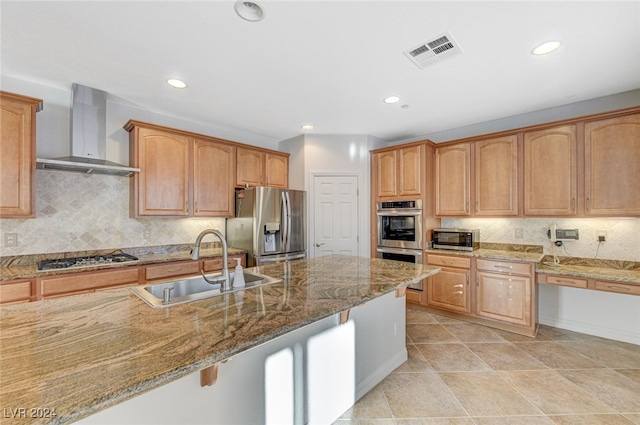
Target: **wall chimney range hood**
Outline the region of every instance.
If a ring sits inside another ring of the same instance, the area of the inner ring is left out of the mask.
[[[48,158],[36,158],[37,169],[71,171],[92,174],[104,174],[124,176],[129,176],[141,170],[106,160],[106,92],[77,84],[72,85],[71,152],[71,156],[47,159]]]

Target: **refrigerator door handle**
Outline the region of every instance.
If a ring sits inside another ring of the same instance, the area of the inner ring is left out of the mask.
[[[286,249],[288,252],[291,248],[290,246],[292,227],[292,208],[291,203],[290,196],[288,191],[285,191],[287,203],[287,240]]]
[[[282,210],[283,217],[282,223],[283,227],[282,234],[282,245],[281,250],[287,253],[288,249],[289,225],[289,219],[288,221],[289,213],[289,208],[286,195],[286,192],[283,191],[281,194]]]

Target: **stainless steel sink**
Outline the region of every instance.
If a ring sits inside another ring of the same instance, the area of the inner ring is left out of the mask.
[[[132,288],[132,291],[152,307],[166,307],[235,292],[241,290],[282,282],[282,279],[278,279],[251,271],[244,271],[245,286],[238,288],[233,287],[235,275],[235,270],[230,275],[231,289],[226,291],[221,291],[223,278],[221,274],[215,275],[207,275],[208,280],[220,282],[212,284],[204,280],[202,276],[197,276],[169,282],[142,286]]]

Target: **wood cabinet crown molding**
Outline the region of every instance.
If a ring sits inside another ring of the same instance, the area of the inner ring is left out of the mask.
[[[6,92],[0,91],[0,120],[1,124],[0,149],[0,218],[35,218],[35,194],[36,142],[36,119],[35,114],[42,109],[43,100]]]

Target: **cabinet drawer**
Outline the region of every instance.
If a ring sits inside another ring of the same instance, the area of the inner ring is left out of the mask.
[[[0,304],[23,302],[27,302],[31,300],[32,286],[32,281],[10,282],[12,281],[0,284]]]
[[[421,304],[422,302],[422,294],[423,292],[415,290],[409,289],[407,289],[406,294],[406,301],[409,302]]]
[[[465,268],[470,268],[470,258],[458,257],[447,256],[435,255],[428,255],[427,262],[430,265],[435,265],[448,267]]]
[[[145,275],[147,281],[172,277],[176,276],[193,275],[199,274],[199,261],[191,261],[175,262],[164,264],[146,266],[145,270],[146,274]]]
[[[91,292],[97,289],[138,284],[140,280],[139,267],[121,269],[99,272],[79,273],[39,279],[39,283],[41,287],[41,293],[43,297],[47,297],[64,294]]]
[[[588,281],[585,279],[574,278],[563,276],[547,276],[546,281],[547,284],[559,285],[563,286],[567,286],[586,289],[588,286]]]
[[[595,289],[597,290],[628,294],[636,295],[640,295],[640,285],[627,284],[614,282],[600,281],[595,281]]]
[[[218,271],[222,270],[223,266],[223,257],[217,257],[211,259],[203,260],[203,270],[206,272]],[[230,270],[235,268],[237,264],[236,258],[241,258],[241,264],[244,268],[246,266],[245,255],[243,254],[239,254],[237,255],[228,255],[228,267]]]
[[[482,270],[491,272],[496,273],[503,273],[516,274],[521,275],[530,276],[532,271],[530,263],[523,263],[504,261],[486,260],[478,259],[476,263],[477,270]]]

